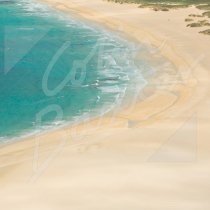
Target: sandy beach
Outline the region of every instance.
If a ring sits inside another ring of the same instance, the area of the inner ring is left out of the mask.
[[[143,9],[134,4],[117,4],[100,0],[43,0],[42,2],[66,13],[73,15],[82,20],[105,27],[122,37],[138,44],[146,46],[151,49],[148,59],[163,58],[164,62],[159,64],[158,71],[151,76],[145,73],[148,83],[144,90],[137,95],[129,107],[124,107],[97,119],[72,127],[67,127],[25,139],[19,142],[8,145],[2,145],[0,149],[0,203],[3,209],[55,210],[59,209],[88,210],[126,210],[130,209],[135,210],[210,210],[209,196],[210,188],[210,156],[209,152],[210,122],[210,77],[209,73],[210,63],[210,36],[199,34],[200,28],[187,28],[185,20],[189,14],[199,14],[203,12],[193,7],[163,12],[156,12],[146,8]],[[139,54],[137,59],[144,59],[143,55]]]

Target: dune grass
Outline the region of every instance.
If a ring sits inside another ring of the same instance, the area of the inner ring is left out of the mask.
[[[150,8],[154,10],[155,11],[168,11],[172,9],[176,9],[188,7],[193,5],[197,7],[198,9],[203,10],[203,14],[190,14],[188,18],[185,18],[184,22],[193,22],[188,24],[187,23],[187,27],[210,27],[210,24],[206,18],[210,18],[210,0],[106,0],[122,4],[125,3],[129,3],[138,4],[140,8]],[[200,32],[198,32],[206,35],[210,35],[210,29],[208,29]],[[202,20],[197,21],[198,17],[204,19]]]
[[[210,35],[210,29],[205,30],[198,33],[200,33],[206,35]]]
[[[132,3],[139,4],[139,7],[147,7],[151,8],[156,11],[167,11],[171,9],[176,9],[186,7],[193,5],[196,5],[199,9],[206,10],[210,10],[210,1],[208,0],[181,0],[183,1],[177,0],[109,0],[107,1],[112,1],[114,2],[123,4],[124,3]]]

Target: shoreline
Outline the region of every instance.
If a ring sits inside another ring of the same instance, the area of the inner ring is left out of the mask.
[[[127,97],[123,96],[119,105],[116,105],[112,104],[112,108],[110,108],[101,114],[96,114],[90,117],[90,116],[84,119],[73,121],[66,121],[61,124],[58,126],[49,125],[49,128],[44,129],[40,129],[34,130],[36,129],[30,129],[24,133],[18,136],[6,137],[2,137],[2,142],[0,142],[0,148],[6,147],[15,144],[26,141],[31,140],[37,137],[38,136],[46,136],[50,133],[53,132],[53,133],[59,130],[70,129],[84,123],[88,123],[93,121],[97,121],[99,118],[104,117],[106,118],[107,116],[111,115],[116,112],[117,113],[121,112],[118,110],[124,110],[128,108],[129,108],[128,102],[124,102],[128,100]],[[101,31],[101,33],[104,32],[112,36],[116,39],[119,39],[119,41],[126,45],[133,45],[139,43],[142,47],[147,48],[144,43],[144,45],[133,38],[128,36],[126,33],[121,33],[120,31],[111,29],[111,28],[104,25],[100,25],[96,22],[91,20],[91,21],[79,15],[71,14],[67,14],[69,13],[59,9],[56,9],[57,10],[64,13],[66,15],[65,18],[68,18],[73,17],[81,22],[85,22],[85,24],[89,25],[94,28]],[[141,88],[137,88],[136,93],[143,90],[145,87]],[[154,50],[157,49],[150,46],[147,47],[149,47]],[[40,1],[38,1],[42,4],[46,2]],[[148,52],[144,52],[144,54],[149,54]],[[135,55],[136,59],[137,59],[138,55]],[[125,94],[126,95],[128,95],[127,90]],[[142,77],[141,80],[144,80],[144,77]],[[47,3],[48,7],[49,6],[51,5]],[[142,86],[140,83],[138,86]],[[50,9],[55,9],[55,8],[54,7]],[[154,65],[152,66],[150,67],[154,67]],[[135,54],[139,54],[139,51],[138,53]],[[141,71],[140,74],[142,75]],[[101,108],[100,111],[98,112],[101,112]]]
[[[70,17],[71,16],[73,16],[77,19],[82,22],[82,21],[94,27],[94,26],[100,30],[102,30],[111,31],[110,33],[113,33],[113,35],[118,37],[124,41],[127,42],[139,44],[149,49],[149,48],[153,50],[157,49],[161,44],[161,43],[156,42],[156,40],[151,35],[150,39],[151,43],[150,44],[142,42],[134,36],[129,34],[130,30],[129,29],[128,31],[129,27],[125,29],[122,33],[121,29],[116,29],[114,28],[116,23],[118,22],[113,21],[106,23],[106,18],[105,20],[102,14],[102,21],[95,18],[92,19],[92,15],[91,12],[96,13],[98,12],[94,11],[87,11],[81,10],[78,14],[74,14],[76,10],[78,13],[77,7],[77,3],[71,5],[72,8],[69,9],[68,10],[69,1],[67,5],[66,4],[62,4],[62,0],[60,4],[55,3],[55,4],[50,0],[38,0],[39,2],[43,4],[44,3],[48,5],[48,6],[52,6],[53,9],[59,10],[65,13],[68,17],[68,12],[71,11]],[[100,115],[96,116],[91,118],[92,119],[88,118],[85,120],[80,120],[82,121],[75,124],[73,123],[75,122],[66,122],[58,127],[54,127],[40,131],[31,131],[17,137],[15,137],[9,138],[11,137],[6,138],[6,142],[9,141],[9,143],[1,143],[0,148],[9,146],[10,145],[30,140],[36,138],[36,136],[45,136],[52,132],[54,133],[55,132],[59,130],[63,130],[80,125],[80,123],[88,123],[92,121],[98,120],[99,117],[100,119]],[[105,117],[113,112],[117,109],[117,111],[120,115],[119,110],[122,110],[122,107],[126,104],[122,105],[122,104],[118,107],[116,107],[102,115]],[[169,54],[163,55],[165,54],[161,55],[161,56],[173,62],[175,61],[171,57],[167,55]],[[157,50],[157,54],[161,54],[162,52]],[[109,2],[109,4],[114,4],[116,3]],[[151,10],[147,8],[143,10]],[[124,106],[123,110],[125,111],[126,109]],[[123,96],[123,101],[126,100]],[[162,72],[158,72],[159,75]],[[149,80],[153,78],[147,78]],[[147,88],[146,86],[142,89]],[[129,5],[131,4],[127,4],[125,5]],[[90,15],[90,18],[89,16],[85,15]],[[102,22],[102,26],[100,25]],[[100,14],[96,14],[99,15],[100,17]],[[71,10],[73,8],[72,12]],[[118,116],[115,117],[118,118]]]
[[[13,134],[10,136],[1,137],[0,146],[1,148],[6,146],[26,140],[35,138],[37,136],[42,135],[46,135],[51,132],[55,132],[58,130],[77,126],[81,123],[89,123],[87,122],[96,120],[102,116],[104,116],[108,115],[118,109],[121,109],[126,104],[121,101],[125,101],[124,97],[120,96],[118,100],[120,100],[120,106],[119,102],[113,103],[110,107],[106,107],[102,106],[101,109],[97,108],[97,115],[95,112],[93,115],[83,118],[83,114],[82,116],[78,116],[78,118],[82,118],[80,120],[76,119],[71,121],[66,120],[61,123],[58,123],[58,126],[49,124],[50,125],[45,125],[42,127],[49,127],[47,128],[39,128],[29,129],[26,131],[19,134],[21,135],[16,135],[16,136]],[[132,44],[131,41],[124,38],[118,34],[102,26],[97,25],[97,26],[91,22],[91,23],[81,19],[81,18],[74,16],[75,17],[75,21],[79,21],[82,25],[84,21],[87,27],[88,26],[90,25],[94,29],[99,30],[101,34],[102,33],[104,32],[108,37],[116,39],[120,43],[124,45],[132,52],[131,46],[129,45],[134,45],[134,41],[132,39]],[[59,16],[60,12],[64,14],[60,14],[62,15],[65,14],[65,19],[65,21],[69,21],[66,18],[70,18],[68,14],[66,14],[63,11],[59,11]],[[139,80],[139,85],[137,86],[142,86]],[[132,61],[131,57],[127,60]],[[145,79],[141,78],[142,82]],[[126,86],[131,86],[131,83]],[[126,96],[128,91],[125,91]],[[54,12],[54,8],[49,8],[53,10]],[[40,4],[44,4],[43,2]],[[86,114],[85,112],[84,115]]]
[[[80,125],[80,124],[92,122],[97,120],[102,117],[106,117],[110,115],[113,115],[113,113],[117,113],[121,112],[118,110],[123,110],[129,107],[128,97],[132,98],[129,90],[127,89],[131,89],[130,85],[134,83],[137,85],[131,85],[137,87],[138,85],[138,88],[131,88],[136,90],[134,95],[135,95],[139,93],[144,89],[144,84],[139,83],[142,82],[140,81],[146,82],[141,72],[136,72],[137,70],[137,66],[135,66],[136,70],[135,69],[135,74],[139,74],[140,78],[129,81],[127,85],[126,90],[123,95],[123,97],[121,93],[120,95],[121,95],[115,103],[111,104],[111,106],[105,108],[105,106],[99,108],[98,106],[97,111],[97,115],[95,112],[91,117],[88,113],[88,116],[84,117],[83,116],[83,115],[77,117],[82,119],[75,119],[75,121],[66,120],[61,123],[58,122],[58,125],[47,125],[45,126],[49,128],[31,129],[17,136],[7,137],[1,137],[0,146],[0,148],[6,147],[15,144],[26,141],[31,140],[37,137],[38,136],[46,136],[50,133],[53,132],[53,133],[59,130],[69,129],[74,128]],[[119,39],[119,41],[126,45],[128,45],[129,50],[131,50],[130,47],[131,44],[134,44],[134,41],[130,42],[129,40],[126,40],[117,34],[114,34],[101,26],[100,25],[100,29],[97,25],[97,29],[102,30],[101,32],[109,33],[107,34],[109,35],[113,35],[114,39]],[[130,56],[129,61],[133,61],[131,57]],[[138,71],[140,70],[139,68]],[[86,114],[85,112],[84,115]]]
[[[88,24],[88,23],[100,29],[101,30],[103,30],[103,27],[107,30],[111,30],[111,31],[115,36],[119,36],[120,39],[128,40],[128,42],[135,43],[139,43],[139,44],[149,48],[153,48],[153,50],[154,50],[158,48],[163,44],[158,40],[157,42],[157,37],[155,37],[151,35],[148,39],[152,42],[148,45],[148,43],[145,43],[139,40],[135,35],[131,35],[130,32],[133,29],[131,28],[120,25],[117,30],[114,25],[119,23],[115,20],[111,19],[111,21],[107,21],[106,16],[105,14],[98,14],[95,10],[91,11],[89,10],[85,11],[82,6],[82,8],[80,12],[81,5],[77,5],[77,3],[71,3],[65,1],[65,0],[60,3],[55,3],[52,0],[38,0],[41,2],[39,3],[44,3],[53,8],[65,13],[68,17],[68,13],[70,10],[71,14],[69,15],[73,16],[80,21],[82,21]],[[17,143],[21,141],[25,141],[26,140],[35,138],[38,135],[46,135],[51,132],[55,132],[59,130],[72,127],[71,123],[66,122],[65,125],[60,125],[58,128],[54,127],[53,128],[44,130],[40,132],[29,134],[23,135],[19,137],[17,137],[17,140],[13,142],[9,143],[10,144]],[[173,55],[172,53],[172,57],[168,52],[161,51],[161,48],[160,51],[157,51],[157,54],[159,54],[166,59],[172,61],[170,62],[175,62],[176,68],[180,65],[179,60],[179,56]],[[97,116],[90,119],[84,121],[87,123],[90,121],[98,120],[96,119],[100,117],[101,116]],[[96,13],[96,17],[101,16],[101,20],[93,17],[92,19],[92,13]],[[150,35],[145,31],[140,31],[144,33],[140,39],[145,36]],[[125,28],[125,30],[121,32],[121,27]],[[151,10],[148,8],[143,9],[146,11]],[[76,125],[73,125],[73,127],[77,126],[81,123],[77,123]],[[110,2],[107,4],[116,4],[111,2]],[[113,111],[109,111],[105,115],[109,114],[109,113]],[[185,60],[181,61],[182,59],[180,61],[184,62],[187,60]],[[131,4],[125,4],[126,6]],[[100,24],[104,25],[102,26],[98,24]],[[149,80],[153,78],[148,78]],[[8,145],[6,144],[5,144],[6,147]],[[161,74],[161,72],[157,73]],[[76,14],[74,13],[79,12]],[[171,46],[168,47],[171,48]],[[114,108],[115,109],[118,107]],[[70,3],[70,7],[69,6]]]
[[[159,54],[170,61],[175,68],[168,66],[167,62],[161,63],[154,77],[150,78],[147,86],[140,95],[136,98],[138,102],[125,109],[113,113],[86,123],[82,123],[74,127],[67,127],[18,142],[1,148],[0,152],[1,160],[1,174],[0,183],[5,189],[2,195],[19,195],[21,199],[36,196],[35,199],[24,202],[24,208],[32,206],[36,209],[45,210],[47,205],[56,210],[62,205],[62,209],[76,208],[81,209],[100,209],[102,205],[106,209],[117,209],[126,210],[130,208],[137,209],[164,209],[167,202],[167,207],[180,209],[185,202],[187,210],[195,206],[208,208],[208,187],[206,183],[209,179],[208,175],[210,171],[205,165],[210,162],[209,150],[209,137],[210,133],[208,127],[210,120],[206,115],[210,113],[209,102],[210,78],[208,70],[210,62],[206,55],[210,50],[208,43],[210,37],[195,33],[199,30],[186,28],[184,21],[185,15],[198,10],[193,7],[166,12],[155,12],[148,9],[141,9],[132,4],[118,4],[97,0],[89,2],[72,0],[70,4],[68,0],[43,0],[43,2],[63,11],[102,25],[112,30],[117,28],[116,32],[130,39],[146,45],[158,48],[157,52],[151,52],[151,57]],[[171,163],[166,157],[163,162],[159,161],[158,156],[152,162],[148,161],[154,157],[159,148],[164,145],[172,138],[176,137],[176,133],[183,142],[169,149],[169,154],[181,155],[181,161]],[[191,139],[194,132],[194,125],[190,121],[195,117],[198,122],[197,129],[198,129],[196,153],[190,156],[192,147],[185,143],[185,139]],[[22,205],[17,199],[13,204],[7,199],[1,204],[9,210]],[[110,198],[107,204],[103,198]],[[187,129],[182,126],[189,122]],[[90,199],[94,199],[94,205],[91,204]],[[139,55],[140,60],[146,55]],[[173,188],[173,193],[167,190]],[[49,193],[53,190],[54,194]]]
[[[161,49],[157,53],[174,64],[177,72],[177,70],[179,67],[187,64],[187,59],[184,59],[176,53],[171,45],[167,45],[167,49],[163,50],[160,48],[162,44],[162,40],[160,41],[157,36],[155,36],[141,29],[139,31],[143,34],[139,37],[136,36],[137,33],[132,34],[131,32],[134,30],[130,25],[126,26],[117,20],[109,19],[106,14],[102,14],[88,8],[83,8],[83,4],[79,3],[70,3],[64,0],[58,2],[53,0],[38,0],[42,3],[45,3],[53,8],[61,11],[68,15],[68,12],[71,12],[71,16],[73,16],[80,21],[85,21],[88,25],[88,23],[101,29],[105,26],[105,30],[109,30],[121,38],[129,41],[135,43],[139,43],[144,46],[155,49]],[[0,148],[7,148],[11,147],[15,150],[14,146],[19,144],[28,148],[27,144],[30,145],[35,140],[40,137],[39,141],[43,141],[55,135],[57,137],[62,136],[62,133],[68,133],[75,129],[79,130],[84,126],[91,129],[92,125],[100,121],[105,121],[104,125],[108,121],[118,121],[124,115],[128,115],[124,120],[129,118],[129,115],[132,116],[134,111],[129,112],[131,107],[124,108],[120,107],[116,107],[113,111],[110,111],[101,117],[97,116],[92,119],[88,119],[77,124],[73,125],[68,124],[52,128],[52,129],[39,132],[28,136],[18,137],[16,141],[6,144],[0,145]],[[146,125],[152,123],[156,121],[146,119]],[[141,106],[141,102],[137,102],[132,109],[135,110],[139,103]],[[157,80],[153,77],[147,78],[149,84],[153,79]],[[160,97],[152,92],[152,97],[154,94],[154,98]],[[143,37],[147,37],[146,42],[142,41]],[[115,26],[120,23],[120,25],[116,30]],[[51,144],[51,139],[49,141],[46,145]],[[111,2],[110,2],[107,4],[116,4]],[[150,11],[146,7],[145,11]],[[125,4],[126,6],[130,6],[130,4]],[[161,76],[161,72],[157,73]],[[108,126],[112,126],[112,124],[113,122]],[[145,87],[146,90],[149,87]],[[143,107],[147,106],[147,101],[145,106]],[[117,108],[117,111],[114,110]],[[98,24],[104,25],[102,26]],[[123,27],[123,31],[121,30]],[[140,101],[142,100],[140,97]],[[101,130],[105,130],[104,128]],[[125,98],[122,99],[125,100]]]

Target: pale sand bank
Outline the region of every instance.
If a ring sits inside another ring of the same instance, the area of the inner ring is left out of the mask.
[[[201,12],[194,8],[190,8],[167,12],[156,12],[146,9],[140,9],[133,5],[121,5],[98,0],[72,0],[67,1],[47,0],[48,3],[62,10],[69,11],[80,17],[105,25],[111,29],[118,30],[123,34],[142,43],[160,48],[162,55],[175,65],[175,69],[169,69],[163,66],[162,71],[149,81],[148,87],[138,96],[145,99],[112,116],[107,116],[98,120],[83,124],[75,128],[67,128],[40,136],[40,146],[36,147],[34,138],[0,148],[0,160],[1,164],[0,179],[1,188],[0,195],[0,203],[3,209],[26,209],[53,210],[62,209],[91,210],[95,209],[144,210],[178,210],[183,209],[188,210],[197,209],[208,210],[210,206],[209,198],[210,190],[210,163],[209,144],[210,131],[209,127],[210,119],[210,78],[209,74],[210,60],[210,37],[198,34],[199,29],[186,28],[184,20],[188,14]]]

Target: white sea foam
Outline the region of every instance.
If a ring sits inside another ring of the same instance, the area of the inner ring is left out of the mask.
[[[95,32],[98,37],[98,47],[111,47],[115,49],[110,50],[108,49],[102,54],[100,58],[103,62],[101,63],[107,63],[110,68],[106,68],[106,66],[102,66],[103,69],[99,69],[98,72],[99,77],[96,81],[91,84],[84,85],[81,87],[87,88],[95,86],[97,88],[101,91],[102,95],[97,96],[97,104],[102,100],[103,94],[109,94],[111,93],[113,97],[111,101],[104,102],[102,106],[98,107],[93,110],[84,110],[83,113],[78,113],[78,116],[73,116],[71,119],[67,120],[53,122],[37,127],[36,122],[33,122],[33,126],[32,129],[26,131],[22,138],[37,135],[41,132],[55,129],[71,124],[76,124],[82,121],[85,121],[98,116],[102,116],[106,113],[109,112],[121,104],[124,97],[127,91],[129,91],[129,85],[131,85],[131,90],[135,89],[137,85],[143,87],[146,83],[139,70],[135,65],[130,56],[132,52],[137,50],[135,46],[127,41],[120,38],[116,35],[101,28],[96,28],[87,25],[78,20],[73,19],[68,17],[62,13],[53,10],[53,9],[46,5],[38,3],[33,0],[21,0],[19,4],[24,10],[28,12],[28,15],[39,15],[47,17],[51,16],[58,20],[63,22],[68,27],[72,27],[85,28]],[[13,141],[17,139],[17,138],[0,137],[0,142],[4,142]],[[130,84],[120,84],[119,81],[128,81],[131,80]],[[90,32],[89,37],[92,36]],[[25,30],[23,27],[22,30]]]

